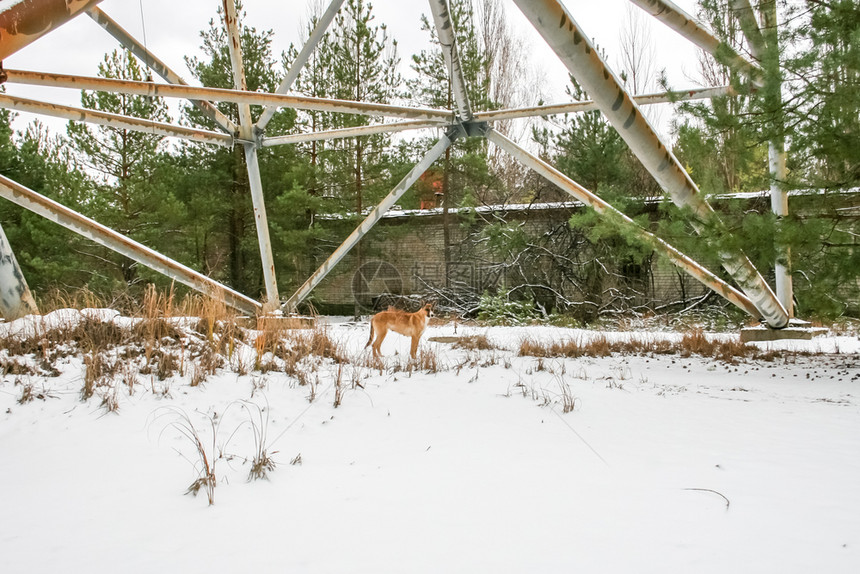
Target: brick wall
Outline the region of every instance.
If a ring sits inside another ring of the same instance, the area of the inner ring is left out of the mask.
[[[481,213],[468,219],[455,212],[449,214],[450,262],[445,264],[443,215],[438,211],[393,213],[381,220],[377,226],[362,242],[362,273],[357,275],[356,257],[352,254],[346,257],[314,291],[313,297],[318,306],[345,308],[353,306],[357,296],[364,306],[371,306],[374,298],[386,291],[407,295],[420,295],[446,287],[462,292],[466,291],[479,295],[484,292],[505,292],[516,288],[521,281],[507,272],[486,246],[486,242],[478,240],[479,232],[487,225],[501,220],[522,230],[528,237],[537,238],[566,223],[576,206],[568,205],[561,207]],[[568,299],[625,297],[628,305],[658,305],[701,296],[708,289],[656,256],[645,268],[604,261],[608,269],[595,288],[599,293],[587,293],[568,284],[561,278],[551,287]],[[538,276],[541,266],[550,265],[548,258],[530,263]]]

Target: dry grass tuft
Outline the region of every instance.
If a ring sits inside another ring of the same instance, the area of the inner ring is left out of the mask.
[[[519,356],[532,356],[542,358],[552,358],[559,357],[574,358],[584,356],[606,357],[616,350],[611,342],[602,334],[584,342],[580,339],[568,339],[556,342],[546,343],[529,338],[524,339],[520,345]]]
[[[438,373],[441,369],[439,357],[435,348],[426,348],[419,351],[417,359],[417,365],[420,370],[429,373]]]
[[[82,401],[87,401],[94,395],[96,386],[103,386],[105,380],[112,376],[117,366],[109,360],[105,355],[99,352],[91,352],[84,356],[84,383],[81,390],[80,397]]]
[[[116,387],[112,385],[102,387],[99,393],[101,398],[100,407],[105,409],[106,412],[116,413],[119,409],[119,402],[118,393]]]
[[[73,290],[56,289],[49,291],[39,298],[39,308],[42,313],[48,313],[57,310],[64,309],[106,308],[112,305],[105,298],[92,292],[92,291],[85,287]]]
[[[13,357],[8,357],[2,356],[0,359],[0,376],[11,375],[36,375],[38,371],[25,362]]]
[[[554,358],[558,357],[573,358],[585,356],[592,357],[605,357],[614,354],[677,354],[684,358],[694,355],[715,359],[729,363],[734,363],[740,358],[772,360],[775,355],[773,351],[763,352],[756,347],[742,343],[739,338],[723,339],[709,338],[700,328],[685,332],[680,341],[675,342],[665,339],[625,339],[613,341],[601,334],[585,340],[579,339],[568,339],[560,341],[545,342],[526,337],[520,342],[519,356],[531,356],[541,358]]]
[[[288,369],[294,369],[296,364],[306,357],[314,356],[326,359],[330,359],[338,363],[345,363],[350,362],[340,343],[331,338],[326,327],[316,326],[312,329],[290,330],[284,331],[279,344],[275,349],[275,355],[281,358],[290,365]]]
[[[33,384],[29,381],[25,383],[21,381],[20,377],[17,377],[15,383],[16,386],[21,385],[22,389],[22,392],[20,396],[17,400],[18,404],[25,404],[30,402],[36,398],[36,393],[34,392],[34,388]]]
[[[248,480],[268,479],[268,474],[275,469],[276,465],[269,451],[268,433],[269,423],[269,414],[268,403],[265,409],[250,401],[241,401],[239,403],[248,415],[248,421],[252,431],[254,448]]]
[[[344,391],[343,370],[343,363],[339,363],[337,367],[336,377],[334,383],[334,392],[333,407],[338,408],[342,403]]]
[[[560,388],[560,394],[562,406],[562,410],[564,414],[574,411],[577,404],[577,399],[573,394],[568,384],[564,381],[562,377],[559,377],[558,380]]]
[[[689,357],[693,354],[717,359],[729,363],[736,363],[738,358],[750,358],[762,359],[767,353],[763,353],[756,347],[742,343],[737,337],[727,340],[708,339],[701,329],[694,329],[684,334],[679,344],[679,354],[683,357]]]
[[[493,350],[497,348],[489,339],[485,334],[462,336],[454,343],[453,347],[468,350],[478,351],[485,350]]]
[[[186,493],[196,496],[201,490],[206,493],[210,507],[214,502],[214,494],[217,483],[215,471],[216,457],[216,439],[220,425],[220,419],[216,422],[214,417],[206,415],[209,426],[209,434],[205,443],[200,432],[184,410],[170,406],[157,409],[154,422],[165,417],[169,420],[162,430],[162,435],[169,427],[175,431],[192,445],[194,450],[194,455],[187,459],[191,464],[197,473],[197,477],[187,488]],[[207,440],[211,436],[211,443]]]
[[[156,368],[155,373],[159,380],[165,380],[171,377],[180,370],[181,362],[181,358],[178,354],[166,349],[158,349],[154,356],[156,364]]]

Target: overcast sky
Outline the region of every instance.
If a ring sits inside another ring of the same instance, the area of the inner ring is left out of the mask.
[[[200,55],[200,31],[208,28],[208,21],[214,17],[221,0],[104,0],[99,6],[142,42],[145,36],[147,47],[188,81],[194,83],[184,63],[184,55]],[[6,68],[94,75],[103,56],[117,47],[116,42],[86,15],[82,15],[5,59]],[[274,52],[277,56],[292,43],[298,43],[308,10],[308,0],[245,0],[246,24],[261,30],[271,29],[274,33]],[[624,23],[628,0],[563,0],[583,31],[608,51],[610,66],[618,66],[620,30]],[[410,56],[424,48],[429,40],[427,33],[420,30],[420,14],[430,12],[426,0],[377,0],[372,2],[377,21],[387,23],[391,35],[398,40],[404,75],[408,73]],[[648,19],[658,57],[657,68],[665,68],[673,87],[681,88],[695,86],[697,49],[659,22]],[[511,1],[504,0],[508,17],[515,28],[527,41],[544,78],[547,103],[567,101],[563,91],[568,73]],[[79,105],[79,93],[74,90],[30,87],[8,84],[6,92],[19,96],[72,105]],[[680,7],[691,13],[695,10],[695,0],[675,0]],[[65,121],[44,120],[51,129],[64,130]],[[22,113],[16,125],[19,129],[31,121],[34,116]]]

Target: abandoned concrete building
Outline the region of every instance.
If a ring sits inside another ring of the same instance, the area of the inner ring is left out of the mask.
[[[626,307],[655,306],[693,301],[710,291],[674,266],[653,255],[641,261],[606,259],[605,246],[594,244],[568,224],[571,215],[584,209],[580,202],[558,202],[452,209],[445,214],[441,208],[417,210],[391,210],[362,242],[360,265],[356,253],[350,254],[314,291],[313,304],[329,311],[351,312],[356,302],[368,310],[377,309],[402,296],[431,299],[462,310],[485,293],[505,293],[514,298],[532,298],[548,311],[581,306],[585,315],[595,314],[606,306]]]
[[[585,211],[582,203],[572,201],[451,209],[446,213],[440,208],[411,210],[391,209],[361,244],[360,252],[355,250],[313,291],[312,302],[320,311],[352,313],[356,303],[368,312],[404,298],[433,300],[458,312],[473,310],[482,294],[504,294],[513,299],[533,300],[547,311],[571,312],[587,319],[607,310],[682,308],[708,296],[712,291],[655,253],[637,257],[618,257],[626,251],[617,247],[621,239],[590,242],[583,231],[570,227],[571,215]],[[855,220],[860,215],[853,206],[860,189],[852,189],[829,195],[827,217]],[[715,209],[731,202],[741,202],[744,210],[767,212],[770,200],[766,192],[713,197]],[[822,203],[816,193],[792,192],[794,207],[807,215],[821,216]],[[661,217],[659,206],[665,199],[644,200],[638,211],[653,220]],[[323,248],[316,255],[315,265],[321,264],[328,254]],[[713,272],[722,273],[717,260],[706,262]]]

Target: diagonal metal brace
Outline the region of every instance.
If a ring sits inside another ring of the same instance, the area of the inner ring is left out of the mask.
[[[327,275],[372,228],[396,202],[429,168],[445,151],[460,134],[460,126],[456,125],[451,127],[409,172],[349,236],[285,303],[282,308],[287,312],[295,312],[296,308]]]

